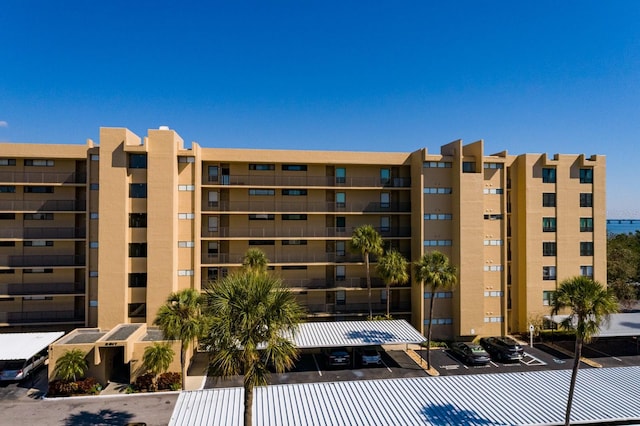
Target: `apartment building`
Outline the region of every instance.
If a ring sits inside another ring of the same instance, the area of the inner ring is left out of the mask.
[[[202,289],[241,266],[243,254],[251,247],[263,249],[270,261],[270,272],[282,278],[314,321],[364,319],[369,313],[363,258],[349,247],[352,230],[365,223],[376,227],[388,247],[394,247],[412,262],[434,248],[447,254],[458,269],[458,285],[432,295],[438,299],[434,312],[434,337],[500,334],[526,330],[532,318],[548,313],[551,294],[562,279],[581,274],[606,282],[605,161],[603,156],[526,154],[514,156],[503,152],[486,156],[482,140],[464,146],[460,140],[442,146],[438,155],[423,149],[407,153],[345,152],[204,148],[195,143],[188,149],[175,131],[163,127],[149,132],[143,139],[124,128],[101,128],[99,144],[72,145],[0,144],[0,307],[0,325],[6,328],[68,329],[85,326],[111,329],[122,323],[152,323],[157,310],[170,292],[186,288]],[[393,317],[410,319],[417,329],[424,332],[429,316],[430,288],[415,282],[393,288],[389,295],[377,275],[372,264],[373,314],[384,315],[388,297]]]

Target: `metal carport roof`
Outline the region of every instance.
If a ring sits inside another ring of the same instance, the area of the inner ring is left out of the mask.
[[[421,343],[427,339],[415,329],[406,320],[382,320],[380,321],[354,321],[332,322],[313,322],[301,323],[293,337],[287,336],[297,347],[302,349],[307,348],[336,347],[344,346],[351,347],[358,346]]]
[[[625,313],[611,314],[608,323],[602,323],[599,333],[593,336],[595,337],[627,337],[640,336],[640,312],[634,312],[632,313]],[[568,318],[568,315],[555,315],[553,316],[545,316],[545,318],[558,324],[559,324]]]
[[[30,358],[64,335],[64,332],[39,332],[37,333],[4,333],[0,334],[0,360],[13,360],[26,359]]]
[[[563,424],[571,370],[554,370],[522,373],[491,374],[313,383],[259,387],[255,389],[253,411],[254,426],[344,425],[548,425]],[[588,423],[595,424],[605,421],[640,420],[640,367],[621,367],[617,368],[587,369],[579,371],[572,409],[572,424]],[[242,424],[243,387],[184,392],[180,394],[169,423],[173,426],[202,425],[237,426]]]

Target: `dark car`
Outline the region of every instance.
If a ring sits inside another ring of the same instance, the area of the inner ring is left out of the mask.
[[[515,340],[509,337],[488,337],[480,339],[480,343],[489,354],[498,361],[507,362],[515,362],[520,361],[523,357],[524,351],[522,346]]]
[[[451,347],[451,351],[465,362],[472,365],[485,365],[490,362],[490,356],[481,346],[471,343],[460,342],[454,343]]]
[[[329,366],[346,366],[350,365],[351,358],[349,353],[346,348],[332,348],[325,351],[326,361]]]

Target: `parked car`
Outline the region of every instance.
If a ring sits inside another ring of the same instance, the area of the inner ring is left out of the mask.
[[[350,366],[351,357],[349,353],[346,348],[329,348],[325,353],[326,361],[329,366]]]
[[[507,362],[517,362],[523,358],[524,351],[522,346],[515,340],[509,337],[488,337],[480,339],[480,343],[489,354],[498,361]]]
[[[465,362],[472,365],[484,365],[490,362],[490,357],[488,353],[479,345],[473,344],[474,343],[456,342],[451,347],[451,351]]]
[[[379,351],[374,348],[365,348],[360,350],[360,361],[363,366],[368,365],[376,364],[377,365],[381,365],[382,361]]]
[[[48,357],[48,351],[46,347],[39,353],[28,359],[24,359],[0,361],[0,381],[20,381],[28,377],[36,371],[40,367],[44,365]]]

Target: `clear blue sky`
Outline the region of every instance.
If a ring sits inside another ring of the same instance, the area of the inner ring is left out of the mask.
[[[204,146],[395,151],[411,151],[423,147],[438,153],[440,145],[459,138],[469,142],[484,138],[487,154],[505,149],[514,154],[529,152],[603,154],[608,156],[608,217],[640,217],[640,186],[637,175],[640,162],[640,1],[454,1],[378,2],[289,0],[209,2],[171,1],[51,1],[5,0],[0,7],[0,141],[83,144],[88,137],[98,141],[99,126],[127,127],[142,137],[148,129],[168,124],[188,142],[195,140]]]

